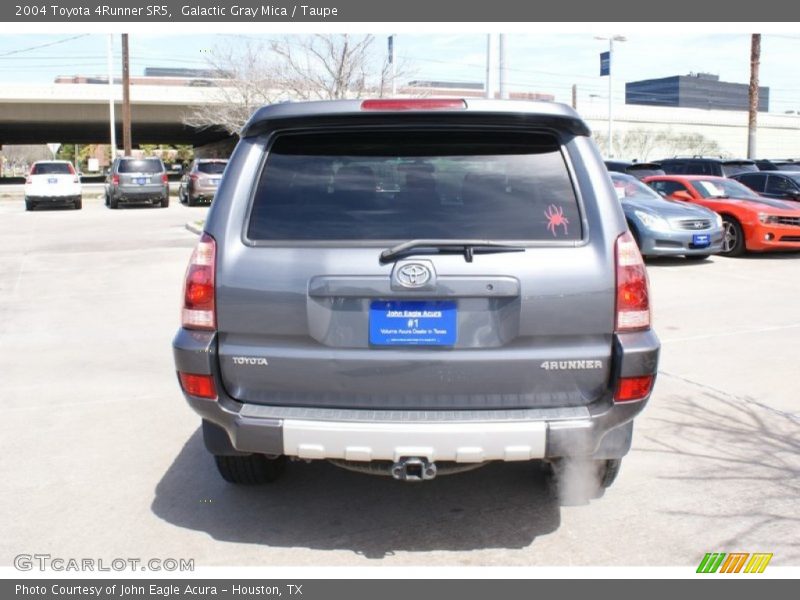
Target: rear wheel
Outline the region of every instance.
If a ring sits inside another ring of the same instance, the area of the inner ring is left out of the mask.
[[[169,198],[168,196],[161,200],[160,207],[163,208],[167,208],[169,205]]]
[[[74,207],[77,211],[78,210],[82,209],[82,197],[79,197],[74,203]]]
[[[277,480],[285,469],[286,459],[283,455],[273,459],[260,454],[241,456],[215,456],[216,466],[221,476],[229,483],[244,485],[255,485],[268,483]]]
[[[723,245],[721,253],[726,256],[741,256],[745,250],[745,243],[743,229],[737,220],[733,217],[725,216],[723,219],[723,230],[724,234],[723,241]]]
[[[119,206],[118,199],[112,196],[110,196],[108,205],[110,209],[117,209]]]
[[[34,210],[35,206],[35,205],[32,201],[27,198],[25,198],[25,207],[26,211],[30,211]]]
[[[187,193],[187,197],[186,195],[187,200],[186,202],[188,206],[193,207],[197,205],[197,202],[192,198],[191,194]]]

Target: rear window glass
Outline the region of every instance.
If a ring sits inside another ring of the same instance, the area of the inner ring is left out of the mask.
[[[197,167],[197,171],[207,174],[222,174],[225,168],[226,164],[223,162],[209,162],[207,163],[198,163]]]
[[[47,175],[52,174],[56,175],[61,174],[71,174],[74,172],[72,166],[66,163],[41,163],[33,165],[31,174],[36,175]]]
[[[158,159],[143,159],[139,160],[126,160],[120,161],[118,168],[118,173],[146,173],[161,172],[163,169],[161,161]]]
[[[280,136],[271,147],[256,191],[247,236],[254,240],[405,240],[416,239],[575,240],[582,238],[581,219],[568,171],[556,140],[552,136],[501,132],[438,131],[434,132],[393,131],[351,132]]]
[[[724,176],[729,177],[736,174],[748,172],[756,172],[760,169],[753,163],[749,162],[725,162],[722,166],[722,171]]]

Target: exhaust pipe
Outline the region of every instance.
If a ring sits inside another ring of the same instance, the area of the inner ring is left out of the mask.
[[[391,470],[391,474],[395,479],[405,481],[420,481],[431,480],[435,478],[437,474],[437,468],[435,463],[429,462],[425,457],[403,457],[393,464]]]

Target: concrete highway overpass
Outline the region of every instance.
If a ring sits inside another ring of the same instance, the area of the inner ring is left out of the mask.
[[[110,142],[108,85],[70,84],[49,84],[45,85],[0,85],[0,144],[35,144],[52,142],[85,144]],[[194,106],[217,102],[215,96],[216,88],[208,87],[131,85],[132,145],[166,143],[200,146],[229,138],[226,131],[212,128],[198,129],[183,125],[184,117]],[[115,109],[118,145],[122,146],[121,115],[122,86],[116,85]]]

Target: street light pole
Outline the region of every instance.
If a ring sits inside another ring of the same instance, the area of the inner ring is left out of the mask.
[[[110,157],[112,163],[116,155],[116,141],[115,118],[115,100],[113,70],[113,34],[108,34],[107,50],[109,95],[109,110],[110,132],[110,144],[111,148]]]
[[[613,51],[614,41],[624,42],[628,39],[621,35],[612,35],[607,37],[603,36],[595,36],[595,39],[604,40],[608,40],[609,44],[608,57],[609,64],[608,65],[608,132],[607,136],[608,140],[608,152],[609,158],[614,158],[613,143],[613,99],[612,95],[613,89],[612,83],[613,81]]]

